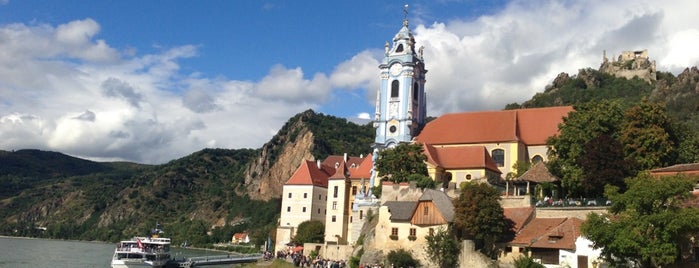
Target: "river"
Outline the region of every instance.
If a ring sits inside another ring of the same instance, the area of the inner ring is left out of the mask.
[[[0,237],[0,268],[39,268],[50,267],[55,268],[100,267],[109,268],[111,260],[116,244],[114,243],[73,241],[6,237]],[[176,248],[172,248],[171,255],[178,258],[185,257],[213,255],[221,255],[226,254],[221,252]],[[205,266],[210,268],[219,267],[232,267],[229,265],[220,265],[215,266]]]

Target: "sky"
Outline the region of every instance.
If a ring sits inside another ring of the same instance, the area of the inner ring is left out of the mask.
[[[699,0],[661,1],[563,1],[447,0],[425,1],[290,1],[240,0],[172,1],[0,0],[0,150],[39,149],[59,152],[96,161],[127,161],[159,165],[206,148],[261,148],[293,115],[308,110],[366,123],[375,110],[374,103],[379,85],[379,64],[383,56],[383,46],[401,29],[405,4],[409,4],[407,16],[418,47],[424,46],[428,116],[439,116],[446,113],[503,109],[506,104],[526,101],[546,87],[561,71],[574,75],[580,68],[599,68],[605,50],[610,59],[623,51],[647,49],[651,59],[656,61],[657,70],[676,74],[699,63]]]

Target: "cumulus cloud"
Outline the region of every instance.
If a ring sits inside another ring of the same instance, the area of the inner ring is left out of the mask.
[[[75,21],[53,27],[49,25],[29,26],[22,24],[0,26],[0,50],[8,53],[0,53],[0,148],[6,150],[32,148],[51,150],[96,160],[126,160],[147,163],[162,163],[210,146],[229,148],[259,148],[292,115],[309,108],[317,108],[330,92],[330,83],[324,74],[315,74],[312,79],[305,78],[300,67],[288,69],[280,65],[273,67],[265,77],[255,82],[202,78],[195,73],[191,75],[181,74],[179,60],[197,55],[197,46],[187,45],[163,49],[153,54],[141,55],[120,55],[103,40],[94,40],[100,28],[93,19]]]
[[[383,55],[383,47],[368,48],[337,64],[329,72],[304,73],[304,66],[272,65],[267,73],[255,81],[232,80],[224,77],[203,77],[196,72],[186,73],[180,65],[183,59],[198,57],[198,46],[157,47],[151,54],[140,54],[132,48],[121,48],[122,54],[105,40],[99,39],[100,24],[88,18],[55,26],[43,24],[7,24],[0,27],[0,150],[31,148],[52,150],[97,160],[126,160],[147,163],[162,163],[207,147],[238,148],[259,148],[293,115],[304,110],[346,104],[340,98],[358,98],[373,106],[380,80],[377,67]],[[410,19],[418,46],[424,46],[427,75],[428,116],[436,116],[450,112],[501,109],[508,103],[525,101],[544,88],[560,72],[577,73],[578,68],[599,67],[604,50],[610,58],[626,50],[648,49],[651,58],[656,60],[658,70],[677,73],[686,67],[697,65],[699,58],[699,21],[694,19],[697,3],[688,0],[665,3],[613,1],[513,1],[500,10],[482,16],[440,21],[428,16]],[[374,112],[352,110],[353,120],[366,122]],[[430,14],[427,5],[412,15]]]
[[[428,115],[435,116],[450,112],[501,109],[508,103],[521,102],[531,98],[536,92],[541,92],[561,71],[576,75],[578,68],[599,68],[604,50],[610,58],[624,51],[648,49],[651,58],[658,62],[658,70],[676,73],[685,67],[697,65],[699,54],[693,47],[699,46],[699,24],[687,10],[699,8],[698,4],[692,1],[679,1],[666,5],[657,5],[653,2],[643,1],[630,4],[624,1],[606,1],[602,4],[595,1],[513,1],[500,11],[475,18],[436,21],[421,17],[414,19],[417,23],[413,30],[418,46],[423,46],[427,70]],[[349,66],[364,66],[367,70],[352,70],[355,74],[377,69],[369,64],[363,65],[353,60],[345,63]],[[334,75],[330,79],[340,85],[349,76],[350,70]],[[367,101],[371,102],[374,96],[367,96]],[[354,57],[359,58],[365,55],[361,53]],[[677,18],[678,13],[682,15],[684,19]]]

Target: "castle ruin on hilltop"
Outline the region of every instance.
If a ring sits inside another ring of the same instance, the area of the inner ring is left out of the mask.
[[[606,55],[606,51],[603,52],[603,61],[599,69],[599,71],[610,74],[617,77],[622,77],[628,79],[632,79],[633,77],[637,77],[649,83],[656,81],[656,65],[655,60],[649,60],[647,49],[640,51],[623,51],[616,60],[612,56],[612,61],[609,61]]]

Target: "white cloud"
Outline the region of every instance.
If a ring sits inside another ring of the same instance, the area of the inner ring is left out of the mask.
[[[151,54],[141,55],[133,48],[121,48],[122,54],[105,40],[98,39],[101,25],[89,18],[56,26],[46,25],[7,24],[0,27],[0,148],[5,150],[29,148],[53,150],[98,160],[127,160],[148,163],[163,163],[206,147],[237,148],[259,148],[293,115],[304,110],[337,104],[338,91],[353,97],[360,96],[373,106],[379,81],[377,68],[384,48],[369,48],[338,64],[328,73],[303,74],[303,66],[271,65],[269,72],[257,81],[241,81],[218,77],[203,77],[195,71],[187,74],[180,67],[181,60],[198,56],[197,46],[187,45],[165,48]],[[581,68],[599,66],[605,49],[609,58],[625,50],[647,49],[661,71],[678,72],[699,62],[699,21],[694,19],[699,4],[694,1],[673,1],[659,5],[655,2],[599,1],[513,1],[500,11],[472,19],[441,21],[424,18],[410,22],[419,46],[423,46],[427,70],[428,115],[435,116],[448,112],[501,109],[508,103],[525,101],[544,88],[560,72],[576,73]],[[371,119],[372,111],[355,111],[358,120]]]
[[[234,81],[223,78],[213,80],[199,77],[196,73],[189,76],[181,74],[179,60],[197,55],[197,47],[188,45],[164,49],[159,53],[137,56],[127,55],[121,56],[104,41],[94,39],[100,28],[95,21],[89,19],[70,22],[54,28],[48,25],[30,26],[15,24],[0,27],[0,50],[8,53],[0,53],[0,147],[6,150],[29,148],[52,150],[97,160],[127,160],[145,163],[163,163],[209,146],[228,148],[258,148],[271,137],[269,131],[278,129],[292,115],[309,108],[315,108],[330,94],[330,83],[324,74],[315,74],[312,79],[305,79],[301,68],[287,69],[280,65],[272,68],[269,74],[258,82]]]
[[[630,3],[626,1],[513,1],[502,10],[493,14],[467,20],[435,21],[430,23],[424,18],[416,19],[421,24],[411,23],[418,47],[423,45],[427,70],[428,114],[434,117],[449,112],[502,109],[508,103],[526,101],[539,92],[561,72],[576,74],[579,68],[599,68],[604,50],[610,58],[626,50],[637,50],[648,49],[651,58],[657,60],[659,71],[670,71],[676,74],[685,67],[697,65],[699,61],[699,53],[695,48],[699,46],[699,21],[693,19],[692,10],[699,10],[699,3],[694,1],[673,1],[665,6],[649,1]],[[358,65],[368,69],[354,73],[376,72],[376,66]],[[373,101],[373,96],[368,96],[367,101]]]

